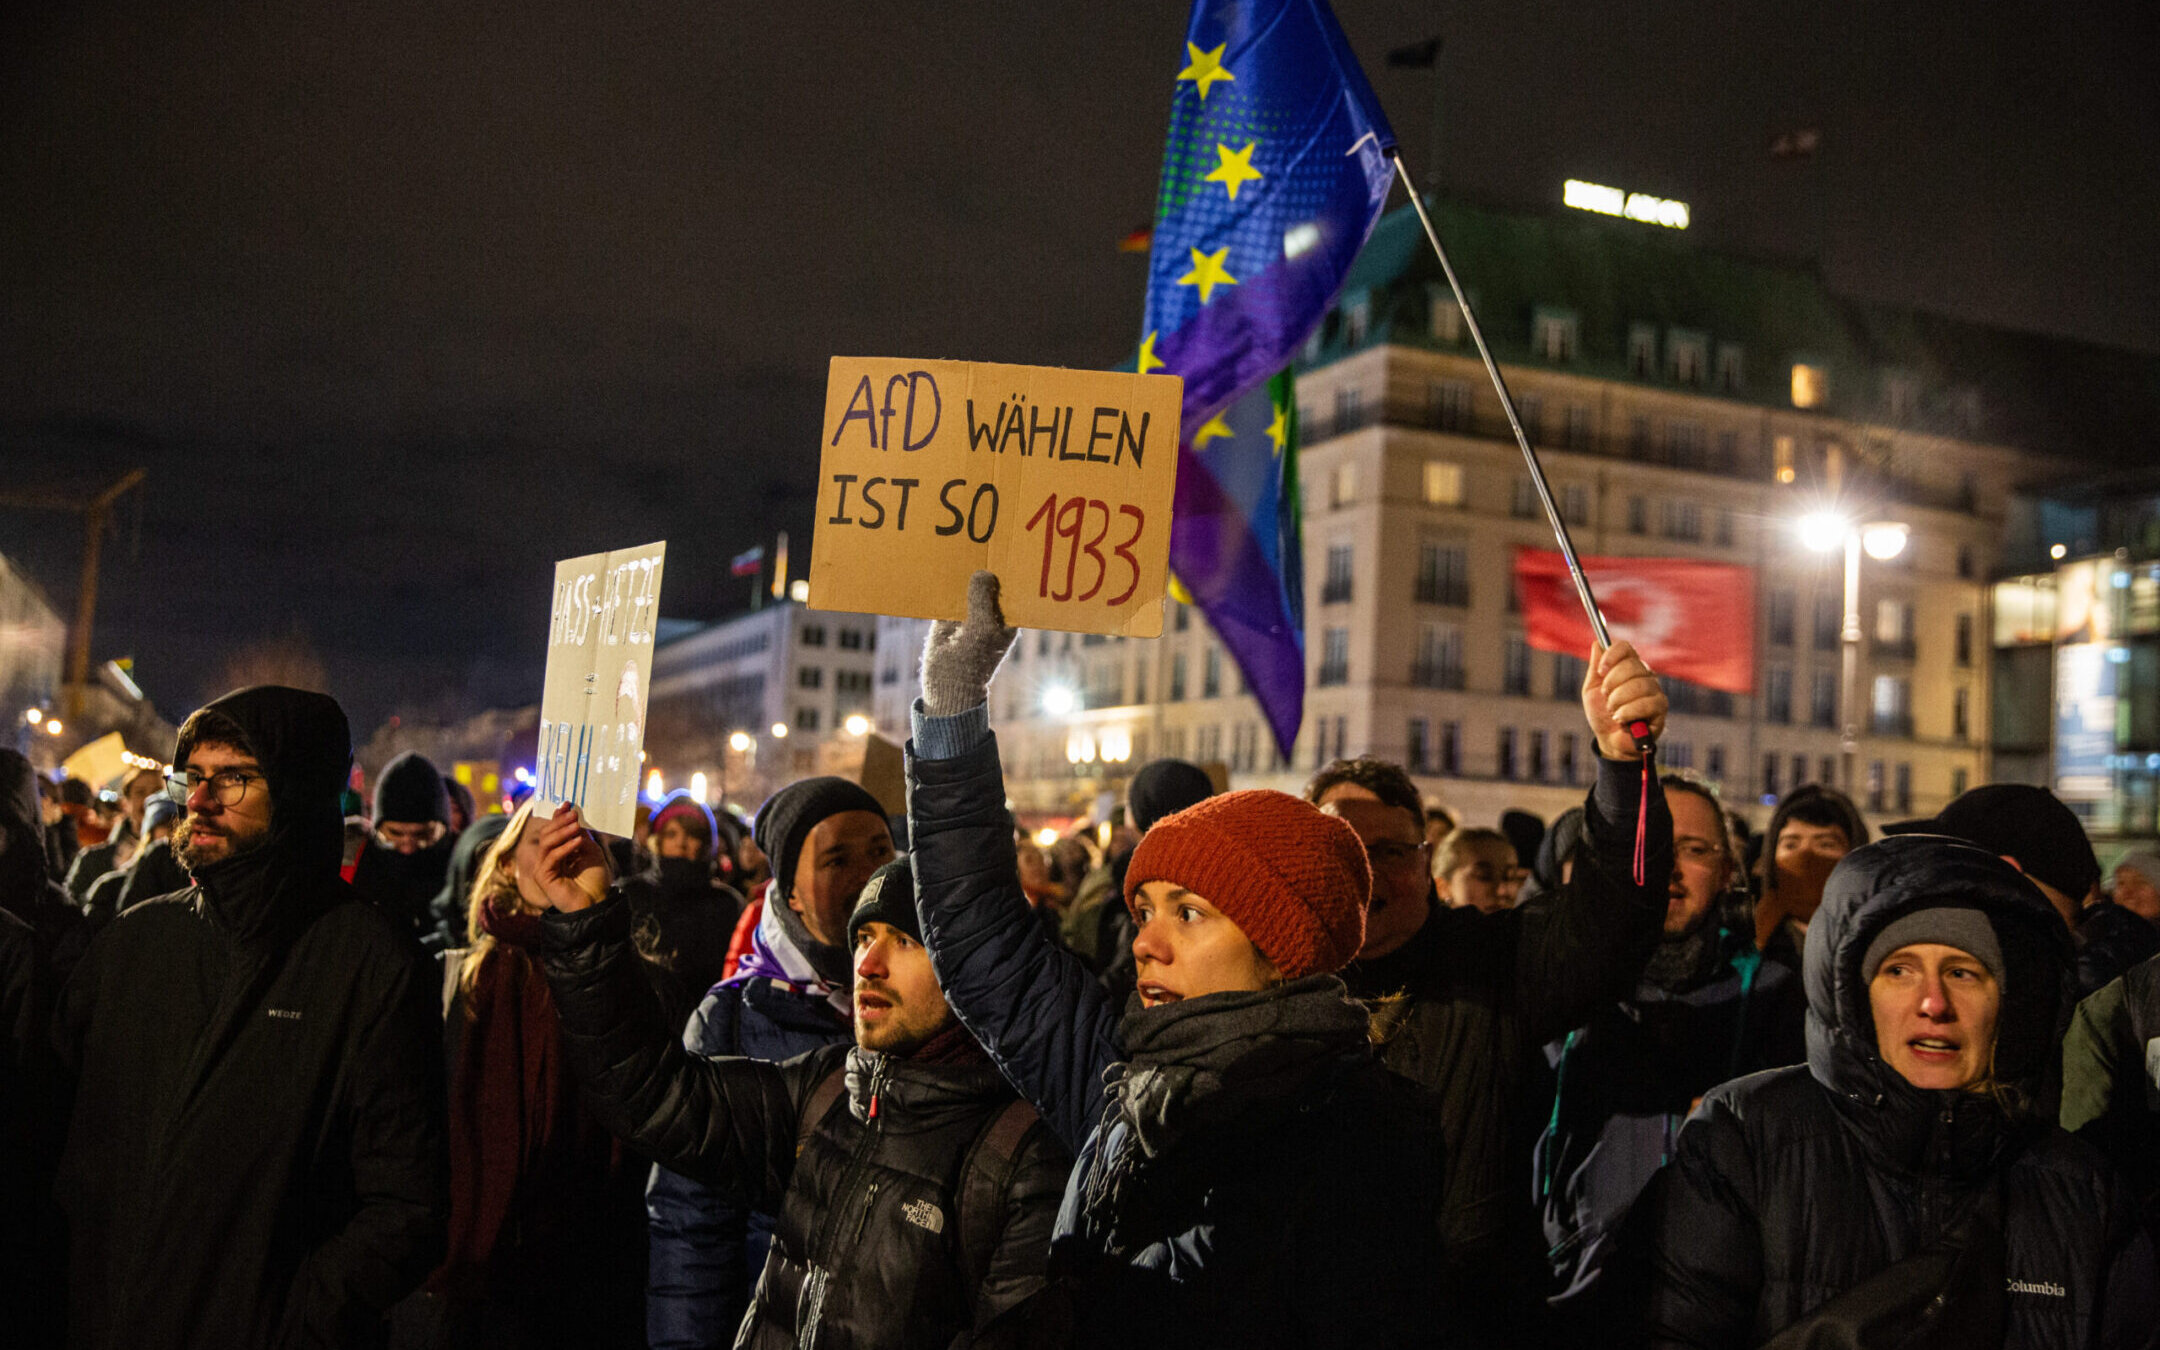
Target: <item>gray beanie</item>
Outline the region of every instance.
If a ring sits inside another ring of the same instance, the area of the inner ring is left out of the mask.
[[[1916,943],[1938,943],[1962,950],[1981,962],[2001,985],[2005,983],[2005,968],[1999,941],[1987,916],[1978,909],[1961,906],[1935,906],[1906,913],[1883,928],[1868,945],[1861,966],[1862,981],[1871,982],[1884,961],[1897,950]]]
[[[2115,865],[2115,872],[2127,868],[2137,873],[2150,884],[2160,888],[2160,853],[2139,849],[2125,854]]]

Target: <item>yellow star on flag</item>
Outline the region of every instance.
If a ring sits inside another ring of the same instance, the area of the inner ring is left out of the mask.
[[[1235,433],[1224,421],[1222,414],[1218,413],[1195,432],[1191,445],[1192,449],[1197,451],[1205,447],[1208,442],[1217,438],[1234,437]]]
[[[1137,372],[1144,375],[1154,369],[1163,367],[1166,363],[1155,354],[1154,348],[1158,333],[1150,332],[1145,337],[1139,349]]]
[[[1199,287],[1201,304],[1208,303],[1213,288],[1219,285],[1235,285],[1238,281],[1225,270],[1224,264],[1229,248],[1227,244],[1209,255],[1196,248],[1189,249],[1194,269],[1177,279],[1177,285],[1195,285]]]
[[[1272,443],[1275,455],[1280,456],[1286,448],[1288,432],[1288,410],[1285,405],[1277,404],[1273,406],[1273,418],[1265,433]]]
[[[1204,177],[1206,181],[1223,182],[1233,203],[1243,182],[1262,180],[1263,175],[1251,166],[1251,157],[1256,147],[1256,142],[1249,142],[1242,151],[1233,151],[1226,145],[1218,144],[1219,166]]]
[[[1219,45],[1211,51],[1204,52],[1188,41],[1187,48],[1191,62],[1177,77],[1178,81],[1193,80],[1203,104],[1211,83],[1217,81],[1234,81],[1235,76],[1221,66],[1221,58],[1227,44]]]

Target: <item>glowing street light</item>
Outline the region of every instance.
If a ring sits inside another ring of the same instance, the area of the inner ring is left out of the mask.
[[[1044,690],[1041,697],[1041,705],[1044,712],[1051,716],[1064,716],[1073,712],[1077,704],[1076,695],[1070,687],[1062,685],[1053,685]]]
[[[648,772],[645,787],[645,795],[649,800],[657,801],[665,796],[665,785],[663,776],[660,770],[654,768]]]
[[[747,732],[737,730],[730,735],[728,743],[730,748],[739,754],[748,752],[752,744],[752,738]]]
[[[770,729],[771,735],[777,739],[784,739],[790,732],[785,722],[775,722]]]
[[[1800,540],[1804,547],[1815,552],[1830,552],[1844,544],[1849,527],[1844,519],[1833,512],[1819,511],[1802,517],[1797,526]]]
[[[49,718],[44,721],[43,726],[48,733],[57,737],[63,733],[63,724],[59,718]]]
[[[1910,532],[1905,524],[1894,522],[1877,522],[1865,526],[1861,532],[1863,547],[1868,556],[1879,561],[1886,561],[1896,558],[1904,551]]]
[[[2061,561],[2067,556],[2067,549],[2065,545],[2058,543],[2051,547],[2049,552],[2052,560]],[[35,720],[37,710],[32,710],[32,719]]]
[[[1048,848],[1055,846],[1059,841],[1058,832],[1053,828],[1046,826],[1036,832],[1035,841],[1039,847]]]
[[[708,780],[706,775],[700,771],[691,775],[689,792],[692,798],[701,804],[705,804],[707,799]]]
[[[25,720],[32,726],[38,725],[43,721],[44,715],[40,709],[33,707],[25,711]]]
[[[856,713],[848,716],[845,720],[843,726],[846,733],[851,736],[860,737],[865,736],[871,730],[872,724],[870,719],[862,714]]]

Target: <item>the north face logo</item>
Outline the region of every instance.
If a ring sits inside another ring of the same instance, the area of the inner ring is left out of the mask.
[[[944,1216],[936,1206],[925,1200],[915,1200],[903,1206],[902,1213],[907,1220],[932,1233],[941,1233],[944,1225]]]
[[[2034,1294],[2062,1298],[2067,1296],[2067,1290],[2061,1285],[2051,1282],[2033,1282],[2012,1278],[2007,1280],[2008,1292],[2016,1294]]]

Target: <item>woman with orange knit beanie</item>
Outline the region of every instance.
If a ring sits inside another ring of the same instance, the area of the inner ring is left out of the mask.
[[[1298,798],[1274,791],[1227,792],[1158,821],[1135,850],[1125,880],[1139,984],[1129,1008],[1114,1009],[1079,959],[1055,946],[1030,914],[1018,880],[998,753],[986,719],[988,682],[1014,637],[999,613],[995,575],[975,574],[965,623],[936,623],[926,645],[909,759],[909,811],[923,936],[951,1007],[1077,1156],[1053,1240],[1052,1267],[1072,1291],[1079,1345],[1127,1343],[1137,1334],[1170,1346],[1430,1345],[1446,1338],[1448,1310],[1433,1306],[1433,1280],[1442,1262],[1435,1221],[1445,1154],[1434,1103],[1374,1060],[1366,1014],[1335,974],[1361,948],[1371,881],[1364,848],[1350,826]]]

